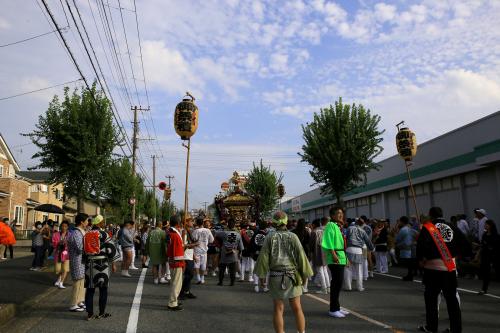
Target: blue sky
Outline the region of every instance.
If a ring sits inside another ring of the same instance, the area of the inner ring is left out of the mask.
[[[141,166],[151,179],[151,154],[161,155],[157,179],[168,174],[174,175],[174,201],[182,203],[185,153],[173,129],[173,110],[187,89],[195,95],[200,109],[200,126],[193,140],[190,207],[200,207],[202,201],[210,201],[219,190],[220,183],[235,170],[248,170],[254,161],[262,160],[284,174],[284,181],[289,195],[297,195],[309,190],[312,181],[297,155],[302,144],[301,125],[311,119],[314,112],[342,97],[347,102],[361,103],[382,117],[381,128],[386,129],[383,158],[394,154],[395,124],[403,119],[416,133],[420,143],[500,109],[500,1],[346,1],[240,1],[236,0],[194,1],[137,0],[137,7],[146,80],[151,108],[149,113],[141,115],[141,137],[157,137],[156,141],[141,141]],[[76,0],[80,9],[125,127],[130,134],[130,104],[147,105],[142,76],[133,0],[104,0],[106,9],[113,19],[116,32],[116,42],[130,94],[129,100],[111,59],[112,52],[107,43],[96,0]],[[0,97],[44,87],[76,79],[78,75],[54,34],[0,49]],[[60,93],[61,87],[42,92],[0,102],[0,129],[24,169],[34,164],[30,159],[33,149],[18,133],[30,130],[38,115],[43,113],[52,95]],[[0,15],[0,45],[52,30],[35,1],[6,2]],[[65,36],[88,78],[94,77],[72,22]],[[60,1],[50,0],[49,4],[61,26],[67,25]],[[119,6],[121,4],[127,40],[122,27]],[[136,95],[131,67],[136,78]],[[130,61],[127,54],[126,42],[130,48]]]

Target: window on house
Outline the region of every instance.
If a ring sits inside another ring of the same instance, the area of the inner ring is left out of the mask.
[[[467,173],[464,180],[465,186],[473,186],[478,185],[478,176],[476,172],[470,172],[472,173]]]
[[[350,200],[346,202],[346,207],[349,208],[354,208],[355,206],[355,202],[354,200]]]
[[[0,165],[0,178],[4,176],[4,166],[2,165]]]
[[[445,191],[451,190],[453,188],[452,186],[452,182],[451,178],[445,178],[443,179],[442,180],[442,190]]]
[[[372,204],[376,204],[377,202],[377,196],[371,196],[370,199],[370,203]]]
[[[452,178],[452,184],[453,188],[457,189],[460,188],[460,177],[458,176],[456,176]]]
[[[360,206],[364,206],[368,205],[368,198],[366,197],[358,199],[357,200],[357,205]]]
[[[13,166],[11,165],[9,165],[9,175],[7,175],[11,178],[14,178],[15,176],[15,171]]]
[[[43,214],[42,217],[42,221],[47,221],[49,216],[48,214]]]
[[[60,219],[60,215],[55,215],[55,223],[56,221],[59,225]]]
[[[40,184],[42,185],[39,185],[39,188],[40,192],[47,193],[48,191],[48,186],[44,184]]]
[[[15,211],[14,218],[16,221],[16,225],[22,225],[22,224],[24,220],[24,207],[20,206],[15,206]]]
[[[432,183],[433,192],[441,192],[442,190],[442,185],[441,180],[437,180]]]
[[[60,190],[56,188],[54,191],[55,193],[55,198],[58,200],[62,199],[61,198],[61,192]]]

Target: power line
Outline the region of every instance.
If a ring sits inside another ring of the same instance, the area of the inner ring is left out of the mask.
[[[34,90],[17,94],[0,98],[0,101],[9,99],[13,98],[30,94],[46,90],[69,84],[81,81],[83,79],[82,78],[71,81],[68,81],[63,83],[47,87]]]
[[[132,79],[135,89],[137,100],[140,106],[141,104],[137,87],[135,75],[132,63],[130,50],[129,46],[128,41],[126,30],[123,16],[123,12],[121,6],[121,2],[122,1],[118,0],[118,3],[120,8],[119,10],[125,39],[129,61],[130,66],[132,75]]]
[[[0,45],[0,48],[6,47],[22,43],[35,39],[41,37],[57,32],[57,30],[53,30],[51,31],[37,35],[24,39],[9,43]],[[69,26],[61,28],[61,30],[65,30],[70,27]]]

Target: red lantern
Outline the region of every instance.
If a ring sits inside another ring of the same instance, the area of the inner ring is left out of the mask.
[[[167,188],[167,184],[166,183],[162,181],[162,183],[161,181],[158,185],[158,188],[163,191],[164,190]]]

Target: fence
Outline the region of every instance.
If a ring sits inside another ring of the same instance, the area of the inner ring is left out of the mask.
[[[17,229],[15,232],[16,241],[17,240],[30,240],[31,238],[31,233],[34,231],[30,229],[23,230],[25,229]]]

